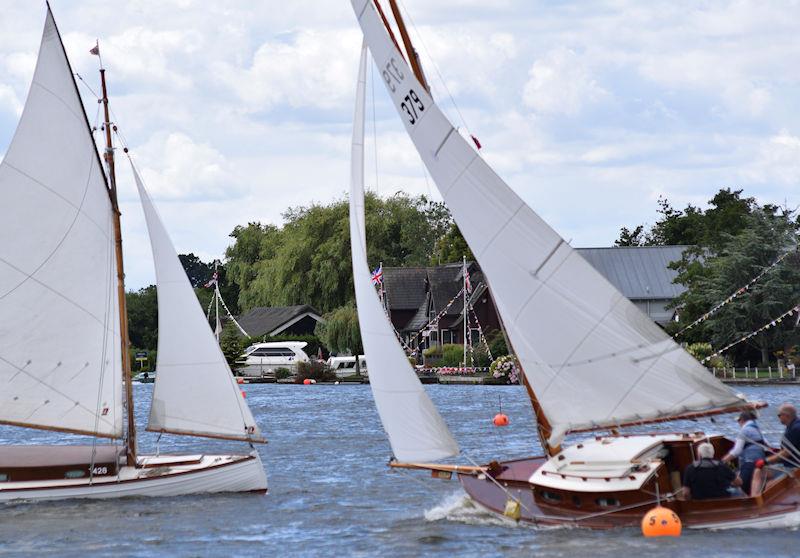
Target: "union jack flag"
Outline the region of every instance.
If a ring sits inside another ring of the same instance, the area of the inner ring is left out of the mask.
[[[372,272],[372,281],[373,285],[378,285],[382,284],[383,280],[383,274],[382,265],[381,265]]]
[[[465,261],[463,265],[464,283],[467,293],[471,293],[472,291],[472,287],[469,274],[466,263]]]
[[[218,284],[218,272],[215,270],[213,274],[211,279],[205,284],[204,285],[205,288],[209,288]]]

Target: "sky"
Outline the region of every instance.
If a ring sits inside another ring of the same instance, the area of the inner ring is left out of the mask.
[[[436,100],[461,130],[480,138],[482,155],[522,198],[574,246],[611,246],[621,227],[655,222],[658,197],[667,197],[676,208],[691,203],[702,207],[722,186],[738,189],[762,202],[800,206],[800,1],[668,1],[400,0]],[[79,87],[92,122],[98,106],[92,92],[99,90],[98,59],[88,52],[99,38],[114,119],[180,253],[193,252],[206,261],[222,257],[234,227],[254,221],[280,224],[285,208],[343,198],[349,186],[349,147],[361,34],[348,0],[243,1],[159,0],[50,0],[73,68],[87,83]],[[407,136],[378,76],[368,76],[366,176],[369,188],[384,197],[400,191],[441,199]],[[45,2],[0,0],[0,158],[9,145],[30,84],[45,15]],[[149,243],[132,176],[125,163],[118,164],[127,286],[134,290],[155,282]]]

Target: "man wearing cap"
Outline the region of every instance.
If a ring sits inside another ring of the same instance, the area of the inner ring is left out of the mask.
[[[779,452],[766,458],[768,463],[781,463],[788,468],[795,468],[800,467],[800,423],[795,406],[787,402],[782,404],[779,408],[778,413],[778,417],[781,423],[786,427],[785,432],[781,441],[781,448]]]
[[[750,409],[741,412],[737,419],[740,429],[734,447],[721,459],[725,464],[739,457],[739,473],[742,480],[742,488],[747,495],[751,495],[751,484],[758,464],[763,466],[763,461],[766,455],[764,450],[765,441],[756,421],[756,413]],[[759,481],[761,476],[759,473]]]

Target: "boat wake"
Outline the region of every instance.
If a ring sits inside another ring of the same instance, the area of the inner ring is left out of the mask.
[[[463,491],[457,491],[445,497],[439,504],[424,512],[425,521],[433,522],[445,520],[472,525],[479,525],[500,526],[514,528],[522,527],[524,528],[542,530],[559,529],[565,527],[557,526],[538,527],[528,523],[519,523],[489,511],[478,504]]]
[[[516,524],[512,521],[503,519],[479,506],[466,494],[461,490],[448,495],[437,505],[430,509],[425,511],[424,516],[426,520],[432,522],[446,520],[475,525],[505,525],[512,526]]]

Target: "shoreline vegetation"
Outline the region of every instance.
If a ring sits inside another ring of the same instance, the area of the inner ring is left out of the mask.
[[[706,209],[690,205],[676,210],[666,198],[659,198],[656,222],[621,228],[616,246],[687,245],[680,260],[669,265],[678,272],[676,281],[687,289],[671,303],[679,319],[664,328],[711,370],[737,368],[781,369],[791,365],[800,366],[800,329],[793,316],[714,357],[719,348],[754,331],[800,301],[800,254],[797,250],[800,221],[797,210],[769,203],[761,204],[739,191],[724,187],[711,198]],[[340,198],[330,202],[286,209],[281,225],[252,222],[231,231],[232,244],[226,250],[224,262],[205,262],[192,253],[179,256],[203,309],[210,304],[213,290],[205,287],[217,267],[220,289],[232,313],[238,315],[254,307],[308,304],[323,313],[324,321],[311,336],[291,338],[309,342],[309,355],[358,354],[363,353],[354,302],[348,226],[348,199]],[[410,267],[446,264],[474,258],[445,206],[426,197],[399,193],[385,198],[366,194],[366,220],[369,263]],[[134,355],[146,352],[148,366],[155,366],[157,319],[155,286],[150,286],[127,293],[133,370],[145,370]],[[224,325],[221,346],[231,366],[250,342],[287,340],[283,338],[242,338],[231,324]],[[499,331],[487,332],[490,347],[476,346],[468,363],[488,367],[491,359],[507,354]],[[463,351],[437,347],[424,349],[425,363],[431,366],[463,366]],[[779,265],[771,266],[783,254],[787,254]],[[697,320],[696,326],[680,331]],[[748,283],[764,272],[756,283]],[[725,300],[723,307],[709,312]]]

